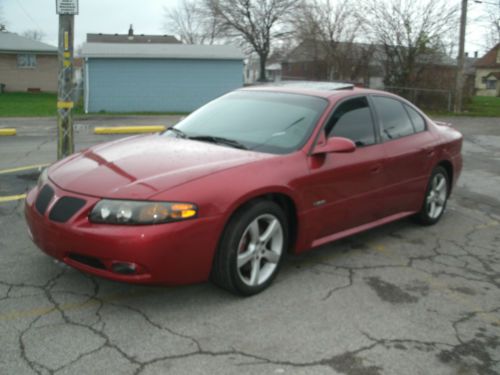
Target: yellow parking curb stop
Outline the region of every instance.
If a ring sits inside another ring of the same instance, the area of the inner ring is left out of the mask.
[[[15,128],[3,128],[1,129],[0,130],[0,136],[13,136],[17,134],[17,132]]]
[[[0,170],[0,175],[2,174],[6,174],[18,172],[35,169],[41,169],[46,167],[51,164],[47,163],[43,163],[45,164],[40,164],[24,166],[7,169]]]
[[[105,127],[94,127],[94,134],[126,134],[147,133],[152,133],[164,131],[166,128],[166,126],[160,125],[150,125],[146,126],[127,126]]]
[[[21,195],[4,196],[0,196],[0,203],[5,202],[15,201],[20,200],[26,198],[26,195],[28,194],[19,194]]]

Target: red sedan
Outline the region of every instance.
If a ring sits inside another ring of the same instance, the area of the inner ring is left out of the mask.
[[[448,125],[434,122],[409,102],[392,94],[333,83],[317,83],[302,87],[259,87],[235,91],[207,104],[162,134],[131,137],[95,146],[57,162],[41,174],[38,185],[27,195],[25,213],[32,239],[47,254],[80,270],[114,280],[137,283],[182,284],[211,280],[221,287],[243,295],[255,294],[268,287],[276,275],[286,252],[298,253],[367,229],[409,216],[426,225],[435,224],[444,212],[449,195],[461,172],[462,135]]]

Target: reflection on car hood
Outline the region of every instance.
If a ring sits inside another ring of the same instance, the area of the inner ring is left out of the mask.
[[[166,137],[159,135],[149,135],[147,136],[138,136],[96,146],[54,164],[49,170],[49,178],[62,189],[78,193],[100,197],[115,198],[146,199],[151,196],[192,180],[230,168],[261,159],[272,157],[273,155],[248,151],[197,141]]]

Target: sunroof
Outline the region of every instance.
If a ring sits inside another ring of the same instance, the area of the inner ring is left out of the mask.
[[[280,82],[275,82],[269,83],[273,86],[277,86],[291,88],[298,88],[320,90],[324,90],[329,91],[347,89],[351,89],[355,86],[351,83],[339,82],[332,82],[310,81],[282,81]]]

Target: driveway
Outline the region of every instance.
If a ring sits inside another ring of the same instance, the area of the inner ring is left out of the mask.
[[[57,263],[37,250],[26,234],[22,200],[0,203],[0,369],[2,374],[235,374],[465,374],[500,374],[500,130],[500,119],[448,118],[465,134],[463,174],[451,198],[445,216],[433,227],[421,227],[408,220],[403,220],[333,243],[299,256],[290,256],[272,287],[261,294],[248,298],[235,297],[209,284],[166,288],[127,285],[92,277]],[[48,120],[17,120],[19,136],[0,138],[0,196],[21,194],[37,180],[37,165],[55,160],[55,126]],[[77,122],[76,142],[77,150],[117,136],[94,136],[90,125]],[[173,124],[176,118],[122,118],[114,125],[141,124]],[[95,121],[101,126],[117,119]],[[0,126],[13,126],[0,118]],[[18,169],[24,165],[34,169]]]

